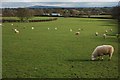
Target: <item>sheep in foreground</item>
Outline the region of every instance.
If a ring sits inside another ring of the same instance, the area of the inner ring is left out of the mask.
[[[79,35],[80,33],[81,32],[76,32],[75,35]]]
[[[93,52],[91,56],[92,61],[93,60],[96,60],[97,58],[100,59],[100,56],[103,61],[103,58],[104,55],[109,55],[109,60],[111,60],[114,50],[113,46],[109,45],[100,45],[102,46],[97,46]]]

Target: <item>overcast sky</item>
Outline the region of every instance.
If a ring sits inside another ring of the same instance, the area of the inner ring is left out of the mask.
[[[3,2],[119,2],[119,0],[0,0]]]
[[[118,0],[84,0],[84,3],[83,0],[82,1],[78,0],[66,0],[62,1],[64,0],[2,0],[2,6],[0,6],[1,9],[1,7],[4,8],[11,8],[26,7],[38,5],[41,6],[57,6],[62,7],[60,6],[65,7],[111,7],[119,5],[118,4]],[[67,2],[63,2],[65,1],[66,1]]]

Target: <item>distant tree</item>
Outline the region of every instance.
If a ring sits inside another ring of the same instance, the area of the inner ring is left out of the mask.
[[[9,17],[17,16],[14,14],[16,14],[16,10],[15,10],[11,8],[7,9],[7,8],[3,9],[2,10],[2,16]]]
[[[44,14],[48,14],[48,17],[53,11],[54,13],[54,9],[45,9],[44,12]]]
[[[70,12],[71,16],[79,16],[80,13],[79,10],[74,9],[70,10]]]
[[[63,15],[63,10],[61,9],[55,9],[55,12],[61,14],[59,15]]]
[[[65,9],[64,12],[64,17],[69,17],[70,15],[69,10]]]
[[[114,18],[118,20],[118,25],[119,27],[118,27],[118,33],[120,34],[120,31],[119,31],[120,30],[120,6],[113,7],[113,9],[112,9],[112,15]],[[120,38],[119,38],[120,39]],[[120,41],[120,40],[119,41]]]
[[[33,14],[33,10],[31,10],[27,8],[18,8],[17,11],[16,16],[22,21],[28,21],[28,19],[32,18]]]
[[[90,18],[91,14],[91,11],[87,11],[88,18]]]
[[[34,16],[42,16],[44,14],[44,10],[42,9],[34,9]]]
[[[85,13],[86,14],[82,9],[79,14],[79,17],[84,17]]]
[[[112,12],[112,16],[117,19],[118,19],[120,23],[120,6],[115,6],[117,7],[113,7]]]

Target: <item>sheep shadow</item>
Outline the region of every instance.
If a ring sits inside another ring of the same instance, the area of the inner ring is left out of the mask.
[[[88,59],[68,59],[64,61],[73,62],[91,62],[98,61],[102,61],[104,60],[99,60],[99,59],[92,61],[94,60]]]

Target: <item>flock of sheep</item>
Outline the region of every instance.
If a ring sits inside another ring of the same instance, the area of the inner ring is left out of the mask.
[[[111,32],[114,30],[110,29],[109,31],[107,30],[106,29],[104,35],[103,33],[103,38],[106,39],[108,35],[106,34],[110,31]],[[98,36],[100,34],[97,32],[95,32],[95,36]],[[119,38],[119,34],[115,34],[116,37]]]
[[[106,30],[105,31],[104,35],[103,33],[103,38],[106,39],[108,35],[107,36],[108,30]],[[21,32],[17,29],[15,28],[13,29],[15,33],[19,34]],[[84,30],[79,28],[77,32],[75,32],[75,35],[79,35],[81,30]],[[95,36],[99,36],[99,33],[97,32],[95,32]],[[116,36],[118,39],[120,35],[118,34],[116,34]],[[70,27],[69,31],[72,32],[73,31]],[[113,32],[112,31],[114,30],[110,29],[109,31]],[[34,28],[35,27],[30,28],[33,30]],[[55,30],[57,30],[57,27],[55,27]],[[12,26],[14,25],[12,24],[11,24]],[[50,28],[47,29],[50,30]],[[24,26],[24,28],[25,28],[25,27]]]
[[[100,45],[102,46],[97,46],[94,50],[91,56],[91,60],[96,60],[101,58],[103,61],[103,56],[105,55],[109,55],[109,59],[110,61],[113,54],[114,50],[113,46],[109,45]],[[107,34],[110,30],[111,32],[114,30],[110,29],[109,31],[107,30],[106,29],[104,35],[103,33],[103,38],[106,39],[107,35]],[[75,31],[75,35],[80,35],[81,28],[80,30],[80,27],[76,33]],[[15,33],[19,34],[19,30],[15,28],[13,29]],[[95,32],[95,36],[101,35],[97,32]],[[72,32],[73,31],[70,27],[69,31]],[[116,34],[117,38],[120,37],[118,35],[120,34]],[[56,27],[53,29],[58,30],[58,28]],[[35,27],[30,28],[33,30],[34,28]],[[12,26],[14,25],[12,24],[11,24]],[[47,29],[50,30],[50,28]],[[83,30],[83,29],[82,28],[82,30]]]

